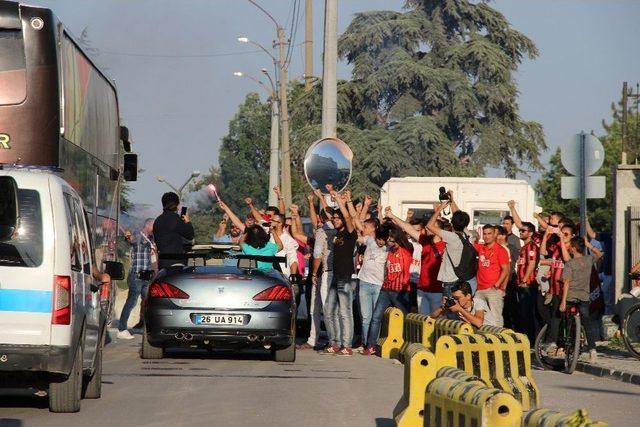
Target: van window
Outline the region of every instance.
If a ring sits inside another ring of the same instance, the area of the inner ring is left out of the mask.
[[[509,214],[507,210],[473,210],[473,226],[492,224],[490,225],[501,225],[502,221],[505,216]]]
[[[80,206],[79,202],[76,200],[74,200],[74,215],[75,215],[79,230],[79,239],[81,252],[82,256],[82,260],[83,270],[85,274],[91,274],[91,270],[90,266],[91,258],[89,253],[90,251],[90,244],[87,235],[87,231],[84,220],[84,212]]]
[[[67,218],[70,245],[70,255],[71,269],[74,271],[81,271],[82,265],[80,250],[80,233],[76,217],[73,210],[73,199],[69,194],[65,193],[64,195],[65,205],[65,210]]]
[[[20,216],[19,227],[11,240],[0,243],[0,266],[29,267],[37,267],[42,264],[43,256],[43,238],[41,205],[39,193],[34,190],[18,189],[18,201]]]

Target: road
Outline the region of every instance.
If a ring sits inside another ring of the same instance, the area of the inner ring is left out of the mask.
[[[111,343],[105,350],[103,396],[100,400],[84,400],[79,414],[54,414],[47,412],[46,399],[28,395],[18,396],[0,395],[0,427],[53,426],[163,426],[167,425],[190,426],[362,426],[385,427],[393,425],[391,418],[392,410],[402,393],[403,367],[389,360],[357,355],[346,357],[321,355],[311,351],[298,352],[297,363],[276,363],[269,360],[266,352],[246,352],[238,355],[221,351],[211,355],[206,352],[174,352],[161,361],[145,361],[138,358],[140,335],[134,340]],[[568,412],[584,406],[594,419],[606,421],[616,427],[637,425],[640,387],[578,373],[569,376],[561,373],[536,371],[535,376],[542,391],[542,406]]]

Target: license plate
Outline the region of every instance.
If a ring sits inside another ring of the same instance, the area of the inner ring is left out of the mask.
[[[195,314],[195,323],[198,324],[225,325],[244,325],[244,315],[228,314]]]

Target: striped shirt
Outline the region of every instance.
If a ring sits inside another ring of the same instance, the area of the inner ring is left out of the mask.
[[[398,246],[395,250],[388,252],[387,257],[385,277],[382,287],[384,289],[394,291],[410,291],[410,270],[413,259],[413,254],[408,250]]]

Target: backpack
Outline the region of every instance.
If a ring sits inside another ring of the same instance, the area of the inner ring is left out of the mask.
[[[468,236],[462,237],[460,234],[456,233],[460,239],[463,246],[459,264],[455,266],[447,250],[447,255],[455,273],[459,281],[467,281],[475,277],[478,269],[477,252],[476,250],[469,240]]]

